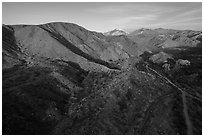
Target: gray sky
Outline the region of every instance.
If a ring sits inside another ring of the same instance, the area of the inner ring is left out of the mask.
[[[126,31],[131,31],[140,28],[161,28],[183,29],[202,30],[202,2],[188,3],[151,3],[147,2],[143,3],[137,3],[139,2],[131,3],[67,3],[15,3],[5,3],[5,1],[2,5],[3,11],[3,24],[39,24],[51,22],[68,22],[75,23],[87,29],[101,32],[105,32],[116,28],[125,30]]]

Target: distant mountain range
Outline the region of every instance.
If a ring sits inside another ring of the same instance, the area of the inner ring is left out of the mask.
[[[13,51],[23,55],[41,57],[56,59],[61,59],[75,62],[79,64],[84,68],[89,69],[86,67],[95,67],[99,65],[94,65],[94,63],[99,64],[100,67],[106,67],[111,68],[111,64],[110,62],[124,59],[130,56],[137,56],[141,55],[145,51],[149,51],[156,50],[160,48],[176,47],[185,46],[194,47],[199,45],[202,36],[202,32],[198,31],[192,31],[190,30],[186,31],[161,29],[161,28],[152,30],[150,29],[142,29],[136,30],[128,34],[121,30],[116,29],[109,32],[103,34],[86,30],[86,29],[75,24],[56,22],[58,23],[50,23],[42,25],[15,25],[11,26],[3,25],[3,33],[7,34],[9,38],[12,37],[13,39],[4,44],[11,46],[11,41],[17,41],[15,48],[19,51]],[[8,48],[3,45],[3,57],[5,58],[6,54],[11,54],[6,50],[13,50]]]
[[[180,31],[182,30],[162,29],[164,28],[152,29],[147,29],[143,28],[130,32],[131,33],[127,33],[121,30],[116,30],[116,29],[106,33],[103,34],[111,36],[118,35],[125,35],[130,39],[137,43],[140,48],[139,50],[143,51],[148,50],[153,50],[156,48],[161,48],[174,47],[185,46],[194,47],[198,45],[199,45],[201,37],[202,37],[202,32],[200,31],[186,30]]]

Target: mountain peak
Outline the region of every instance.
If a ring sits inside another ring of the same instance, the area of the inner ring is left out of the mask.
[[[128,34],[126,32],[120,29],[114,29],[114,30],[104,33],[104,35],[110,35],[115,36],[124,35]]]

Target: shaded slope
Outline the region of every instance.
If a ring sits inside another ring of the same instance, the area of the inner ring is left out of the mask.
[[[90,55],[95,58],[101,59],[105,61],[114,60],[118,60],[118,59],[126,57],[127,58],[124,52],[120,51],[120,49],[117,49],[116,51],[117,45],[107,42],[106,38],[103,34],[89,31],[75,24],[66,23],[62,23],[58,22],[60,23],[50,23],[42,25],[42,27],[48,29],[49,31],[58,33],[74,45],[80,49],[84,52],[88,53]]]
[[[2,28],[2,57],[3,69],[6,68],[7,68],[11,67],[15,65],[21,64],[24,62],[20,59],[19,55],[21,54],[21,51],[19,47],[17,46],[14,35],[14,31],[11,27],[3,25]]]
[[[63,37],[57,32],[52,34],[37,26],[25,26],[27,27],[19,28],[15,28],[15,37],[22,50],[29,56],[34,57],[34,56],[39,57],[43,57],[50,58],[54,59],[59,58],[63,60],[67,60],[78,63],[82,68],[90,70],[91,69],[106,69],[102,66],[100,66],[100,64],[112,68],[117,68],[117,66],[115,66],[99,58],[92,57],[89,53],[86,53],[82,51]],[[69,45],[69,48],[65,47]]]
[[[56,129],[55,134],[118,134],[160,134],[161,127],[157,127],[154,131],[146,129],[148,128],[143,123],[147,118],[151,118],[157,120],[162,117],[148,115],[149,110],[152,105],[154,106],[152,111],[157,108],[155,105],[163,105],[163,103],[158,103],[154,104],[154,102],[161,101],[161,98],[166,98],[164,99],[170,101],[174,104],[170,106],[165,105],[166,109],[164,110],[157,111],[157,114],[162,114],[163,121],[158,124],[163,124],[162,130],[163,130],[162,134],[177,134],[177,132],[180,134],[185,134],[185,122],[181,122],[181,118],[183,121],[183,116],[177,116],[174,111],[171,110],[175,103],[173,99],[177,96],[175,89],[170,86],[163,81],[152,74],[144,73],[142,71],[134,70],[118,74],[112,77],[110,82],[108,77],[103,86],[97,85],[96,86],[95,90],[91,90],[92,94],[82,99],[79,103],[73,104],[69,111],[71,115],[71,117],[64,120],[56,128],[60,128],[64,130]],[[181,123],[178,124],[176,120],[179,117]],[[72,121],[69,125],[64,124],[70,121]],[[171,116],[163,116],[165,115],[172,114]],[[89,81],[85,81],[86,83],[90,83],[90,79]],[[98,79],[98,81],[104,81],[99,79]],[[77,98],[77,94],[74,96]],[[74,121],[70,119],[75,119]],[[90,90],[89,88],[86,90]]]
[[[2,133],[5,134],[49,134],[49,132],[56,123],[61,119],[65,112],[65,107],[67,100],[71,94],[69,89],[63,89],[63,85],[58,82],[55,78],[49,76],[50,70],[43,68],[33,67],[24,69],[16,68],[18,71],[15,72],[12,70],[3,71],[3,98],[2,103],[3,115],[2,113],[3,121],[3,129]],[[13,75],[8,76],[9,73]]]
[[[148,55],[143,55],[143,59],[148,62],[149,65],[150,63],[151,68],[148,67],[149,70],[152,70],[174,86],[181,91],[182,95],[183,105],[183,112],[185,116],[185,120],[188,128],[187,133],[190,134],[201,134],[202,130],[201,127],[202,123],[198,121],[201,119],[202,111],[202,72],[202,58],[201,60],[202,52],[201,47],[178,47],[176,48],[167,48],[159,51],[165,52],[167,54],[171,54],[173,58],[169,60],[167,60],[166,65],[167,63],[170,67],[169,71],[164,68],[163,67],[163,63],[160,64],[156,62],[156,63],[152,62],[150,58],[155,55],[157,55],[157,53],[151,53],[148,58]],[[188,65],[181,66],[180,68],[175,69],[176,63],[177,61],[183,59],[181,60],[186,60],[191,63]]]
[[[119,68],[116,64],[114,67],[114,64],[111,64],[102,60],[95,58],[94,58],[90,55],[86,53],[85,53],[78,48],[68,41],[62,36],[58,33],[49,31],[48,29],[44,28],[42,29],[44,29],[50,33],[53,38],[54,38],[58,41],[64,46],[66,47],[74,53],[85,58],[90,61],[100,64],[112,69],[119,69]]]

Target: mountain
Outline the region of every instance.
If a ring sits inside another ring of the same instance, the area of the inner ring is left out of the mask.
[[[129,38],[134,41],[137,42],[139,49],[139,50],[144,51],[148,51],[157,50],[161,48],[168,48],[186,46],[191,47],[195,47],[199,45],[200,43],[199,37],[202,37],[202,32],[198,31],[187,30],[181,31],[183,30],[162,29],[163,28],[153,29],[147,29],[141,28],[143,29],[136,30],[128,34],[128,38]]]
[[[104,35],[108,36],[109,35],[114,36],[127,35],[127,33],[125,31],[117,29],[114,29],[114,30],[107,32],[104,33]]]
[[[83,135],[106,135],[108,134],[119,135],[176,134],[202,134],[202,32],[185,30],[169,30],[160,28],[155,30],[145,29],[141,29],[130,34],[114,35],[105,35],[101,33],[90,31],[73,23],[54,22],[40,25],[2,25],[2,133],[6,135],[37,135],[41,134],[74,135],[78,134]]]
[[[91,32],[85,29],[74,24],[56,23],[51,23],[43,25],[35,26],[25,26],[21,27],[17,26],[14,26],[14,35],[18,44],[21,48],[23,53],[27,54],[29,56],[35,56],[41,58],[58,59],[75,62],[79,64],[83,68],[88,70],[89,68],[94,67],[104,68],[104,66],[110,68],[109,60],[117,60],[120,58],[127,57],[126,53],[120,52],[120,48],[115,45],[110,45],[104,41],[103,35],[97,33]]]

